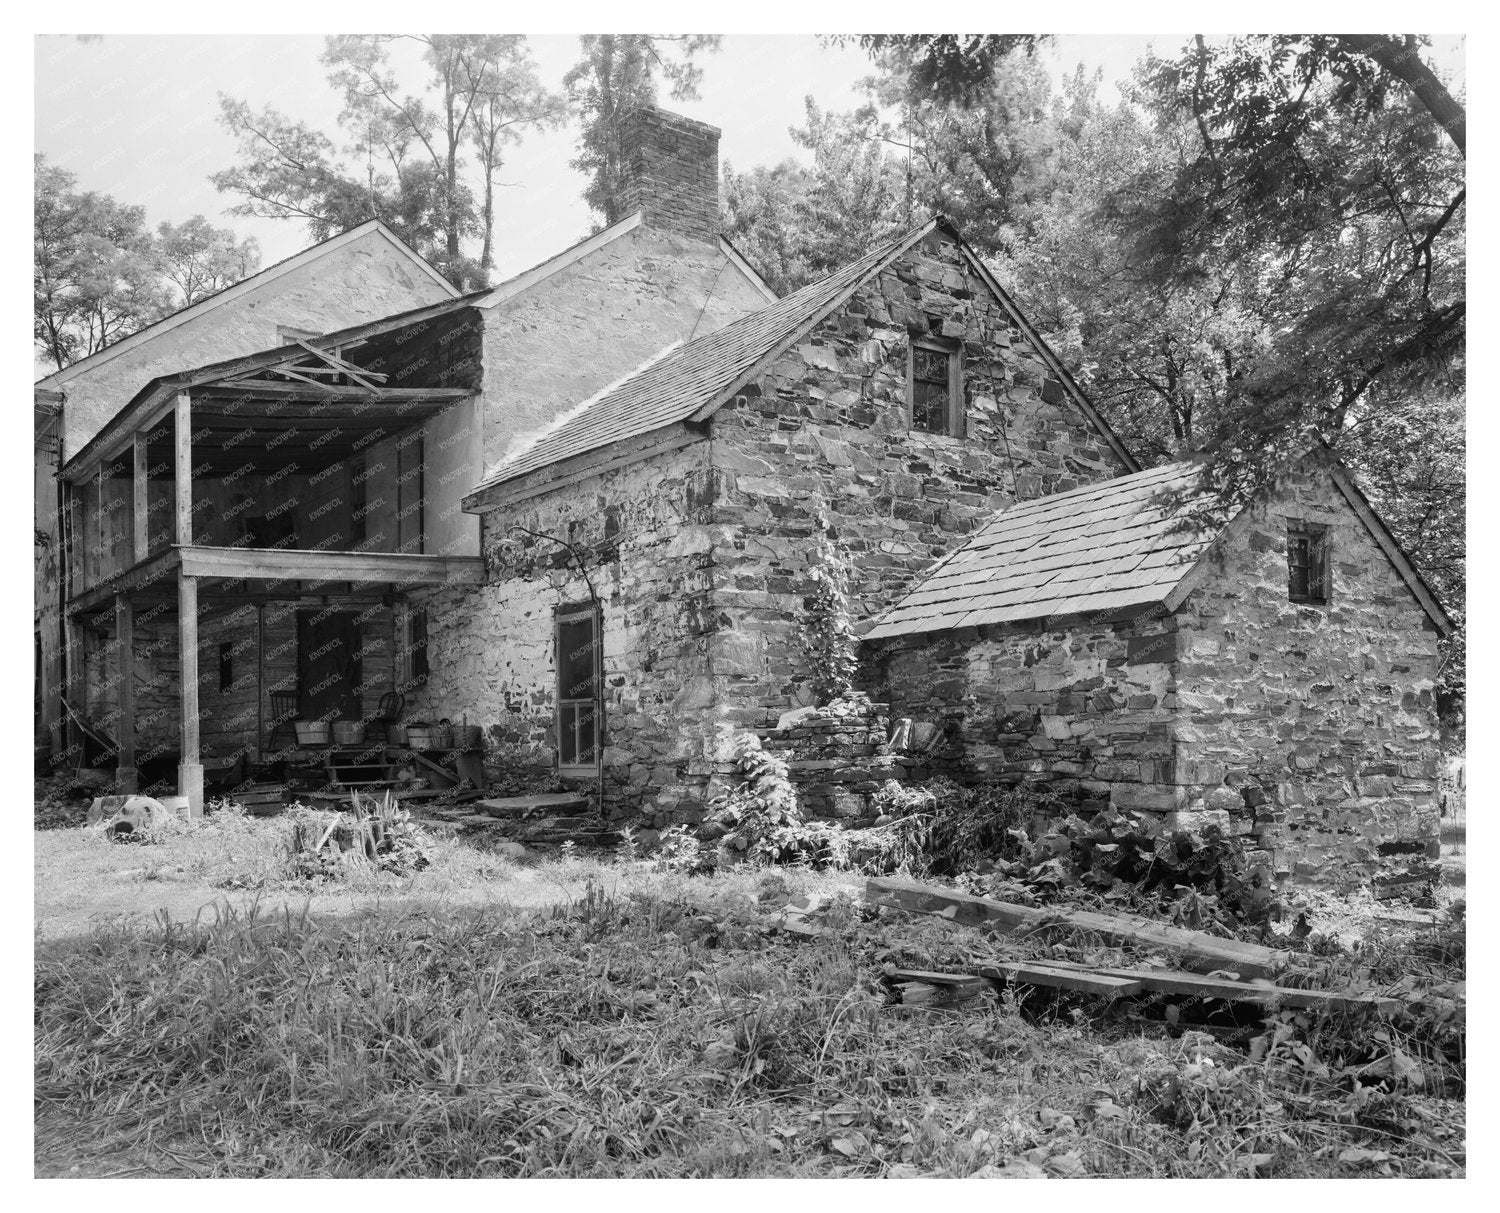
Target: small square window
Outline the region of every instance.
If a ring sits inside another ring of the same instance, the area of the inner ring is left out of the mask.
[[[1330,597],[1330,585],[1328,551],[1329,546],[1326,527],[1312,523],[1292,522],[1288,524],[1287,546],[1288,596],[1291,602],[1314,604],[1326,604]]]
[[[908,394],[912,429],[935,434],[960,434],[962,430],[962,399],[960,353],[956,345],[940,345],[931,341],[913,342],[910,349]]]

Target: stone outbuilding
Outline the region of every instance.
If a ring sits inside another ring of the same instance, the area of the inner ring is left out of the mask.
[[[1222,527],[1208,520],[1222,514],[1198,462],[1172,464],[1015,505],[1003,511],[932,569],[864,634],[890,714],[940,724],[950,749],[974,775],[1047,788],[1066,799],[1158,813],[1169,825],[1219,824],[1267,853],[1280,878],[1396,884],[1431,878],[1437,834],[1438,733],[1434,701],[1438,638],[1452,627],[1439,604],[1342,465],[1321,447],[1300,458]]]

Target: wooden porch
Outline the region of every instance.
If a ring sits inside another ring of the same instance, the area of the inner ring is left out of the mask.
[[[413,589],[480,583],[484,574],[476,527],[444,507],[474,479],[468,462],[479,441],[473,418],[475,362],[465,357],[463,316],[456,314],[371,325],[318,346],[303,342],[153,381],[62,468],[68,584],[64,605],[67,695],[75,705],[86,701],[84,632],[92,642],[110,634],[121,657],[112,683],[94,688],[117,718],[119,785],[132,790],[137,777],[135,645],[139,618],[157,630],[176,616],[180,729],[179,792],[201,811],[204,759],[200,743],[200,621],[242,606],[253,614],[273,604],[327,611],[391,610]],[[161,681],[153,669],[154,724],[162,722]]]

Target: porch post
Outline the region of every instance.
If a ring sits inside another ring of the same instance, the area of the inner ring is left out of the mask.
[[[181,757],[179,769],[178,794],[188,798],[191,816],[200,817],[203,811],[204,774],[200,751],[199,732],[197,578],[183,575],[179,568],[179,632],[181,699]]]
[[[115,597],[116,641],[118,649],[118,699],[119,715],[117,729],[119,746],[116,780],[121,793],[135,793],[138,789],[138,776],[135,758],[135,710],[133,644],[134,634],[134,606],[127,594],[119,593]]]
[[[147,557],[149,545],[148,518],[149,505],[148,454],[145,434],[137,433],[133,440],[133,515],[134,561],[138,563]]]
[[[181,392],[176,396],[175,413],[175,471],[174,475],[175,493],[175,543],[184,546],[192,545],[192,476],[191,453],[191,413],[189,392]]]
[[[70,614],[64,604],[63,609],[65,640],[65,694],[69,703],[75,711],[83,711],[86,691],[83,629],[77,618]],[[64,730],[65,749],[62,754],[70,759],[69,766],[75,771],[83,766],[85,739],[84,735],[71,716],[65,713],[66,726]]]

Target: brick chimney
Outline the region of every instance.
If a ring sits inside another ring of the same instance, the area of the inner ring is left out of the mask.
[[[640,210],[644,224],[673,234],[712,243],[720,233],[718,148],[720,129],[652,106],[635,111],[625,119],[620,137],[626,174],[621,197],[625,216]]]

